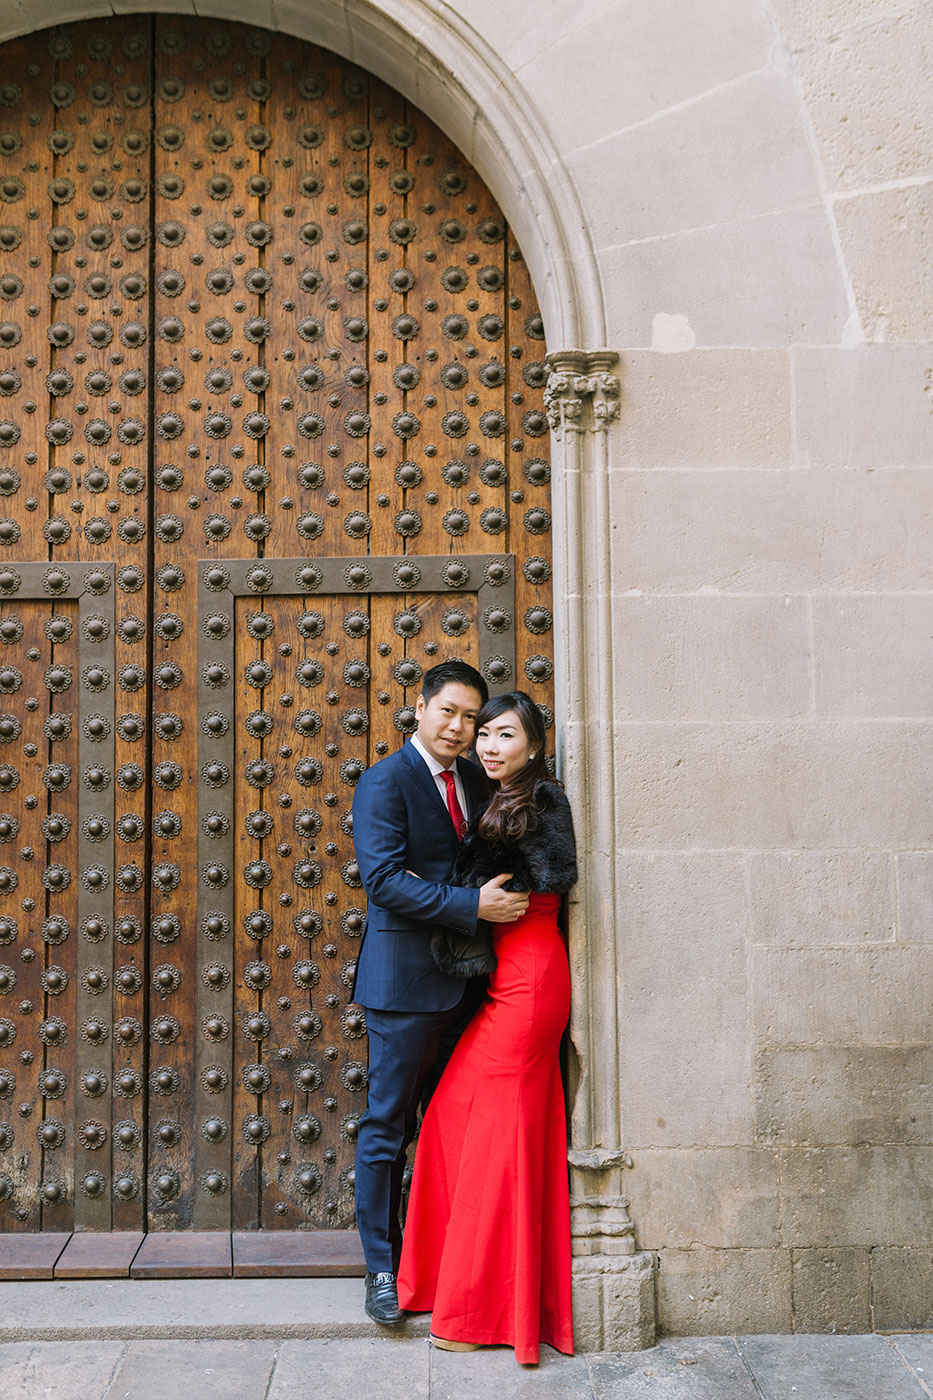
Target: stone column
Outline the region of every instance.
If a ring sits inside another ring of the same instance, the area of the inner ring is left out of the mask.
[[[631,1162],[621,1143],[618,1003],[615,830],[612,593],[608,429],[619,416],[619,379],[611,372],[618,358],[615,352],[573,350],[549,353],[550,374],[545,397],[554,438],[553,514],[563,524],[554,542],[557,667],[563,695],[561,770],[575,814],[581,859],[581,878],[570,905],[570,953],[573,982],[571,1092],[572,1096],[571,1197],[575,1330],[580,1350],[627,1350],[655,1344],[654,1255],[637,1251],[621,1177]]]

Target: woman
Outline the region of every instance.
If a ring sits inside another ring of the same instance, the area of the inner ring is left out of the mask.
[[[565,1115],[558,1051],[569,1013],[570,985],[567,952],[557,920],[561,899],[578,878],[570,807],[561,787],[550,779],[545,760],[545,728],[537,705],[524,691],[493,697],[477,715],[476,753],[493,786],[492,800],[471,817],[451,882],[477,887],[495,875],[512,872],[507,888],[532,891],[528,909],[518,921],[491,929],[495,959],[487,997],[458,1043],[426,1113],[419,1138],[398,1282],[401,1308],[433,1312],[431,1339],[442,1350],[468,1350],[483,1344],[510,1344],[520,1364],[537,1364],[540,1341],[572,1354],[570,1234]]]

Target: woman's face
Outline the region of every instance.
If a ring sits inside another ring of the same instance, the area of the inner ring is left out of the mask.
[[[489,778],[504,784],[524,768],[532,756],[532,747],[515,710],[507,710],[476,731],[475,745],[478,758]]]

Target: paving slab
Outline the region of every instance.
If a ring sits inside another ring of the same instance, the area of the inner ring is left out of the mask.
[[[912,1374],[887,1338],[876,1335],[839,1336],[800,1335],[795,1337],[767,1336],[738,1338],[738,1346],[754,1377],[763,1400],[870,1400],[926,1400],[929,1394]]]
[[[140,1341],[129,1344],[105,1395],[105,1400],[162,1400],[175,1395],[194,1395],[199,1400],[264,1400],[276,1357],[276,1343],[271,1342],[218,1340],[181,1342],[170,1347],[164,1342]]]
[[[330,1400],[359,1400],[367,1395],[382,1400],[429,1400],[429,1345],[426,1339],[365,1338],[336,1341],[287,1341],[279,1344],[277,1360],[268,1393],[262,1392],[259,1400],[310,1400],[314,1397]]]
[[[0,1341],[98,1340],[232,1338],[302,1338],[385,1337],[385,1330],[367,1318],[363,1310],[364,1284],[362,1279],[232,1279],[114,1280],[71,1280],[0,1282]],[[423,1315],[406,1320],[397,1330],[400,1336],[426,1336],[430,1317]]]
[[[541,1347],[539,1367],[527,1368],[518,1364],[511,1347],[490,1347],[471,1353],[449,1353],[430,1348],[430,1400],[535,1400],[592,1400],[593,1394],[584,1360],[580,1356],[566,1357],[547,1347]]]
[[[933,1334],[895,1334],[888,1339],[904,1359],[908,1366],[933,1395]]]
[[[0,1345],[0,1395],[6,1400],[102,1400],[126,1349],[125,1345],[118,1342],[104,1344],[89,1342],[50,1342],[39,1344],[21,1342]]]
[[[654,1349],[627,1353],[591,1354],[586,1358],[594,1400],[760,1400],[760,1395],[733,1340],[729,1338],[689,1338],[685,1339],[662,1339]]]

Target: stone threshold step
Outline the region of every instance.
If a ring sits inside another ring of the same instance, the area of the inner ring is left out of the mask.
[[[55,1280],[0,1282],[0,1342],[30,1341],[233,1338],[290,1339],[392,1337],[407,1338],[427,1336],[429,1315],[414,1315],[395,1328],[381,1328],[364,1314],[364,1282],[353,1278],[273,1278],[179,1279]]]

